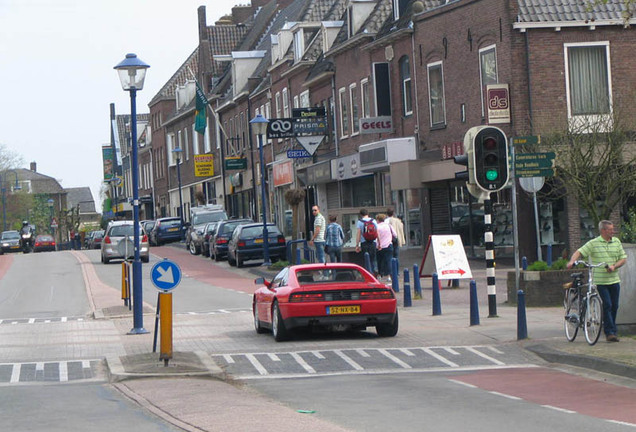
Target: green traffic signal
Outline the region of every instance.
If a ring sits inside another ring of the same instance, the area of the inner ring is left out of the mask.
[[[493,181],[497,180],[498,176],[498,171],[495,169],[488,169],[485,174],[486,179],[489,181]]]

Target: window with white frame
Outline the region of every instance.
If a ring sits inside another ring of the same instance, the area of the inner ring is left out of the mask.
[[[196,155],[200,154],[200,151],[198,139],[198,134],[195,129],[195,124],[193,124],[192,127],[192,140],[193,154]]]
[[[399,61],[400,74],[400,78],[402,86],[401,91],[402,91],[403,113],[405,116],[412,115],[413,111],[412,104],[412,84],[410,70],[410,64],[408,56],[402,56]]]
[[[311,106],[310,103],[309,90],[304,90],[300,95],[300,107],[303,108],[308,108]]]
[[[294,34],[294,61],[297,62],[301,61],[305,50],[304,41],[304,33],[303,28],[299,28]]]
[[[370,110],[369,87],[369,82],[367,77],[361,81],[361,114],[364,119],[370,117]]]
[[[186,155],[186,159],[188,160],[190,155],[190,149],[188,137],[188,128],[183,128],[184,147]]]
[[[206,127],[205,131],[203,135],[204,143],[204,152],[206,153],[211,153],[210,130],[209,124],[209,120],[206,116]],[[217,144],[217,149],[218,147],[218,142]]]
[[[357,85],[358,84],[354,83],[349,86],[349,93],[351,117],[351,136],[359,134],[359,105],[358,98]]]
[[[283,88],[282,93],[283,113],[284,117],[286,118],[290,117],[289,100],[288,90],[287,88]]]
[[[293,106],[294,108],[298,108],[300,107],[299,102],[299,96],[297,95],[293,97]]]
[[[340,118],[341,134],[341,138],[347,137],[349,133],[349,127],[348,112],[347,99],[346,88],[345,87],[339,89]]]
[[[170,133],[166,135],[166,137],[168,164],[170,166],[172,166],[176,164],[176,162],[174,158],[174,154],[173,152],[176,147],[175,137],[174,133]]]
[[[568,114],[570,118],[577,117],[581,119],[592,120],[598,116],[606,115],[611,113],[611,80],[610,65],[609,42],[593,42],[595,43],[565,44],[565,55]]]
[[[275,102],[276,118],[282,118],[281,113],[281,96],[280,92],[277,92],[275,95]]]
[[[429,98],[430,123],[432,127],[441,126],[445,125],[445,100],[443,76],[443,66],[441,61],[427,64],[428,76]]]
[[[490,46],[486,47],[479,50],[480,68],[481,93],[482,117],[485,117],[485,91],[487,85],[496,84],[498,83],[498,73],[496,53],[496,48],[495,44]]]

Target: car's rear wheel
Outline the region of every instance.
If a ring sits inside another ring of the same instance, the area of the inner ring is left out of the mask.
[[[272,332],[274,339],[278,342],[288,340],[290,336],[289,332],[286,327],[283,319],[277,302],[275,302],[273,306],[272,313]]]
[[[199,251],[196,245],[193,241],[190,241],[189,246],[189,252],[193,255],[198,255],[199,253]]]
[[[220,262],[221,261],[221,257],[219,256],[218,252],[215,252],[214,255],[214,259],[216,262]]]
[[[230,255],[228,253],[228,262],[230,265],[231,266],[236,266],[236,260],[232,259]]]
[[[141,261],[144,263],[148,263],[149,261],[149,256],[143,256],[142,258],[141,256]]]
[[[254,301],[253,308],[254,323],[255,329],[257,334],[262,334],[266,332],[266,330],[261,324],[258,313],[258,309],[255,302]]]
[[[398,313],[396,309],[396,311],[393,322],[386,324],[381,324],[376,326],[376,331],[379,337],[391,337],[395,336],[398,332],[399,324]]]
[[[237,251],[236,256],[236,266],[240,268],[244,266],[244,260],[241,259],[239,254]]]
[[[102,254],[102,263],[107,264],[109,264],[110,260],[104,256]]]

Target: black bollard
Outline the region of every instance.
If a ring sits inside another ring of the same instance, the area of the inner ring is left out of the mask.
[[[520,340],[528,338],[526,317],[525,296],[524,292],[520,289],[517,293],[518,298],[517,321],[517,339]]]
[[[475,280],[471,280],[470,283],[470,326],[476,325],[480,325],[479,313],[478,306],[478,300],[477,293],[476,284]]]
[[[432,311],[433,316],[442,315],[441,306],[440,293],[439,286],[439,282],[437,273],[432,273],[432,298],[433,302],[432,307]]]
[[[395,293],[400,291],[399,286],[399,278],[398,271],[399,273],[398,264],[398,259],[396,258],[392,258],[391,261],[391,277],[392,287]]]
[[[412,305],[411,293],[410,288],[410,283],[409,270],[405,268],[404,271],[404,307],[411,307]]]

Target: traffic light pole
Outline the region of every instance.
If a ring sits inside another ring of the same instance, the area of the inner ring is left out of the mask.
[[[484,216],[485,230],[484,237],[486,266],[487,288],[488,294],[489,318],[497,317],[496,291],[495,276],[494,238],[492,231],[492,203],[490,197],[490,193],[484,201]]]

